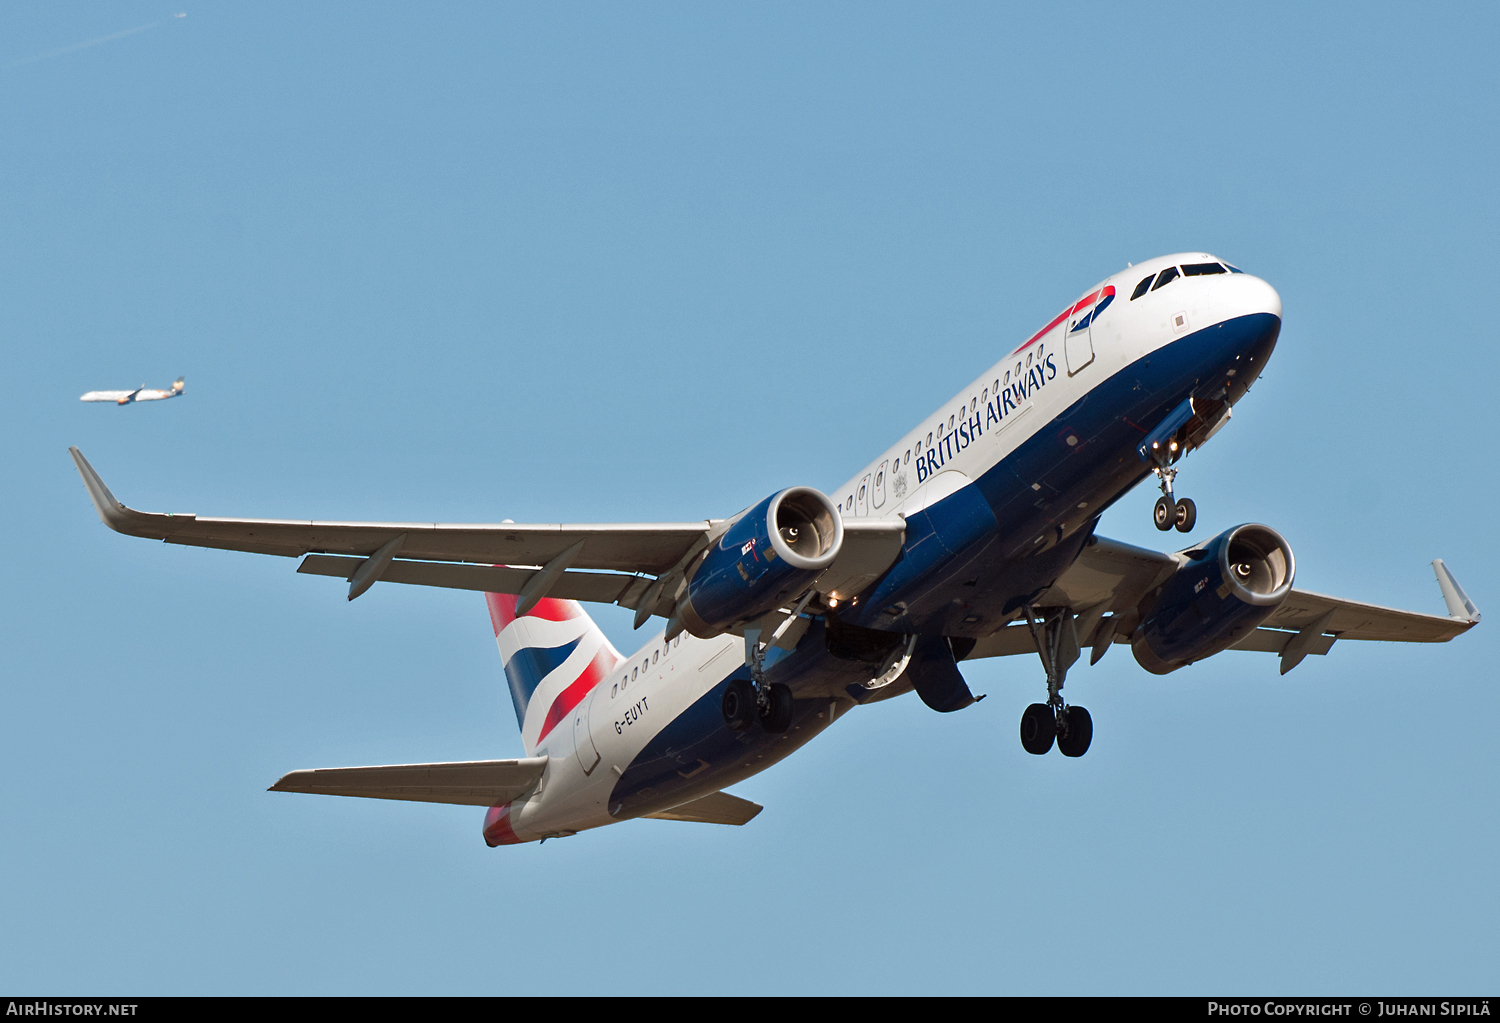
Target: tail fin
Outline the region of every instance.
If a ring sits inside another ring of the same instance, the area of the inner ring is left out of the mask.
[[[544,598],[522,616],[516,616],[517,596],[486,592],[485,597],[528,757],[623,658],[576,601]]]
[[[185,388],[185,377],[179,376],[173,383],[170,389],[170,391],[174,394],[182,393]]]

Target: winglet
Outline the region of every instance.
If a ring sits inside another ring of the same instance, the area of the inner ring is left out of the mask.
[[[1482,618],[1477,608],[1460,586],[1441,559],[1434,559],[1432,565],[1450,617],[1470,622],[1477,622]]]
[[[102,522],[112,530],[129,535],[159,539],[163,539],[171,532],[170,528],[163,528],[163,524],[172,522],[173,516],[140,512],[129,508],[118,501],[77,447],[72,445],[69,450],[95,508]],[[189,521],[195,516],[187,515],[178,518]]]
[[[102,522],[113,529],[119,529],[117,523],[122,520],[125,507],[117,501],[97,473],[76,446],[70,446],[69,451],[81,476],[90,497]]]

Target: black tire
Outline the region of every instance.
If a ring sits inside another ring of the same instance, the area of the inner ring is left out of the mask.
[[[1176,508],[1174,503],[1164,495],[1157,500],[1153,513],[1153,522],[1158,530],[1167,531],[1173,528],[1176,518]]]
[[[757,715],[756,696],[753,685],[747,680],[735,679],[730,681],[725,690],[721,706],[724,719],[729,728],[736,731],[741,731],[749,727]]]
[[[1080,757],[1089,749],[1092,738],[1092,724],[1091,717],[1086,709],[1080,706],[1070,706],[1066,712],[1066,734],[1059,734],[1056,741],[1059,752],[1068,757]]]
[[[759,716],[762,725],[767,732],[775,734],[784,732],[791,726],[794,710],[794,702],[792,693],[789,687],[777,682],[769,687],[768,698],[768,706],[761,711]]]
[[[1050,705],[1037,703],[1028,706],[1021,720],[1020,732],[1023,748],[1029,753],[1036,755],[1046,754],[1051,748],[1056,737],[1056,722],[1054,713]]]
[[[1190,499],[1184,498],[1176,502],[1175,529],[1182,533],[1188,533],[1193,529],[1196,523],[1196,504]]]

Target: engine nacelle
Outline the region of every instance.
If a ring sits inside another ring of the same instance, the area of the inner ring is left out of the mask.
[[[1131,641],[1135,658],[1143,668],[1159,675],[1220,652],[1247,635],[1276,610],[1292,588],[1295,568],[1293,553],[1283,536],[1265,525],[1245,524],[1226,531],[1186,555],[1190,560],[1161,587],[1155,602],[1146,612]]]
[[[802,591],[837,558],[843,539],[843,524],[837,507],[820,491],[807,487],[793,487],[772,495],[742,514],[710,549],[690,581],[677,610],[682,625],[694,635],[705,639],[766,615]]]

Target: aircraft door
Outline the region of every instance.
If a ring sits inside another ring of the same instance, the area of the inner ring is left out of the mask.
[[[868,515],[871,479],[871,474],[866,474],[860,480],[856,487],[855,508],[855,514],[862,517]]]
[[[1092,363],[1094,356],[1091,339],[1091,323],[1100,296],[1096,293],[1077,303],[1066,320],[1064,334],[1064,345],[1068,376],[1073,376]]]
[[[602,686],[597,687],[574,708],[573,734],[575,745],[575,754],[586,775],[591,774],[600,762],[601,757],[593,740],[589,720],[590,710]]]
[[[887,462],[882,462],[876,472],[873,486],[871,502],[874,508],[882,508],[886,498],[886,484]]]

